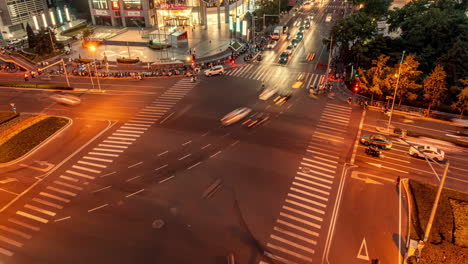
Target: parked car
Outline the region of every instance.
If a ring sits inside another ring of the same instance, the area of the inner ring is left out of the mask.
[[[371,135],[363,135],[360,141],[362,144],[367,145],[375,145],[383,149],[391,149],[392,147],[392,142],[384,136],[382,135],[377,134],[373,134]]]
[[[422,158],[426,157],[435,161],[440,161],[444,160],[445,156],[445,152],[433,146],[429,145],[421,145],[419,146],[411,146],[409,149],[409,155],[410,155],[417,158]]]
[[[242,125],[248,128],[251,128],[259,125],[265,122],[270,118],[269,114],[260,112],[259,112],[250,116],[247,120],[242,123]]]
[[[217,65],[219,66],[215,66],[209,69],[204,72],[206,76],[210,76],[223,74],[225,71],[223,66],[221,65]]]
[[[252,110],[252,109],[246,107],[242,107],[242,108],[235,109],[235,110],[226,115],[221,119],[221,123],[225,126],[227,126],[237,122],[241,120],[249,114]]]

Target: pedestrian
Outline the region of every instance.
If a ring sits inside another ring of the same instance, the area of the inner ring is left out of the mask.
[[[24,80],[27,81],[28,81],[28,75],[26,72],[24,75]]]
[[[396,181],[396,186],[399,187],[400,183],[400,176],[397,176]]]
[[[30,72],[31,78],[35,78],[35,72],[33,71]]]

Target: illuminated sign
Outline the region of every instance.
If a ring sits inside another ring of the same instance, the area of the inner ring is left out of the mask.
[[[120,9],[119,2],[117,1],[112,1],[112,9],[117,10],[119,10]]]
[[[188,6],[184,3],[179,3],[175,4],[161,4],[159,5],[159,9],[186,9],[187,7]]]

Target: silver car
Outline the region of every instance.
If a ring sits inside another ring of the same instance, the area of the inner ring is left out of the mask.
[[[241,107],[243,108],[239,108],[231,112],[225,116],[220,120],[223,125],[226,126],[233,124],[241,120],[247,116],[252,110],[252,109],[245,107]]]

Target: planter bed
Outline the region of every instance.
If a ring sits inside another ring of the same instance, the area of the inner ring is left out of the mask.
[[[19,158],[27,153],[67,124],[69,122],[67,119],[58,117],[49,117],[25,129],[0,146],[0,163],[4,163],[12,161]]]

